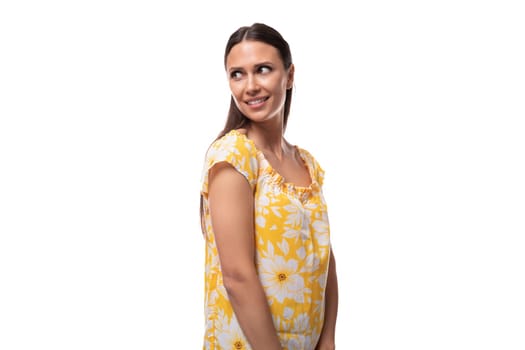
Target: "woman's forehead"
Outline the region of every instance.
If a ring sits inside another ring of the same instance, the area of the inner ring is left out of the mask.
[[[226,67],[239,66],[243,66],[257,64],[261,62],[271,62],[275,63],[282,62],[278,50],[273,46],[263,42],[250,40],[244,40],[233,46],[228,55],[226,61]]]

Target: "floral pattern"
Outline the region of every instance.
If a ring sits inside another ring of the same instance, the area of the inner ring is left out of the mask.
[[[255,225],[256,265],[261,283],[265,291],[278,335],[284,350],[314,350],[322,328],[324,316],[324,299],[330,251],[330,237],[327,210],[322,191],[324,172],[312,155],[304,149],[296,147],[309,171],[312,182],[307,188],[285,182],[284,178],[274,170],[252,141],[239,131],[233,130],[213,143],[207,153],[203,170],[202,187],[206,236],[205,275],[205,313],[206,325],[203,350],[250,350],[251,348],[238,323],[224,287],[207,201],[209,170],[218,162],[228,162],[247,179],[255,194]]]

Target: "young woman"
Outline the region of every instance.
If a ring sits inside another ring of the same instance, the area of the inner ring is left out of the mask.
[[[241,27],[231,35],[226,46],[224,61],[231,93],[230,109],[225,127],[206,153],[201,190],[201,216],[206,245],[205,276],[205,312],[206,322],[204,349],[301,350],[322,350],[335,348],[335,331],[338,303],[338,289],[334,255],[330,242],[327,207],[322,194],[323,170],[313,156],[306,150],[290,143],[284,137],[291,103],[294,71],[289,45],[276,30],[264,24],[256,23],[248,27]]]

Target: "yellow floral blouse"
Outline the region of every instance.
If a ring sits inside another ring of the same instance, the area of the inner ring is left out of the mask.
[[[207,198],[209,170],[218,162],[228,162],[246,178],[254,192],[255,200],[255,235],[257,271],[271,310],[275,327],[284,350],[314,350],[322,328],[324,317],[324,299],[330,251],[329,225],[326,206],[321,189],[324,172],[312,155],[304,149],[296,147],[309,171],[312,182],[309,187],[301,187],[285,182],[283,177],[274,170],[252,141],[239,131],[233,130],[212,144],[206,155],[202,179],[202,188],[206,237],[205,272],[205,317],[206,323],[203,349],[212,350],[251,349],[238,323],[224,287],[215,239],[208,208]]]

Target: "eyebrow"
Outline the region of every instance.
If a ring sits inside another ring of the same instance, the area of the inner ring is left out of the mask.
[[[261,62],[254,65],[254,67],[258,67],[268,65],[272,66],[276,65],[272,62],[268,61],[263,61],[265,62]],[[238,70],[242,70],[245,68],[239,67],[230,67],[228,71],[230,72],[233,71]]]

